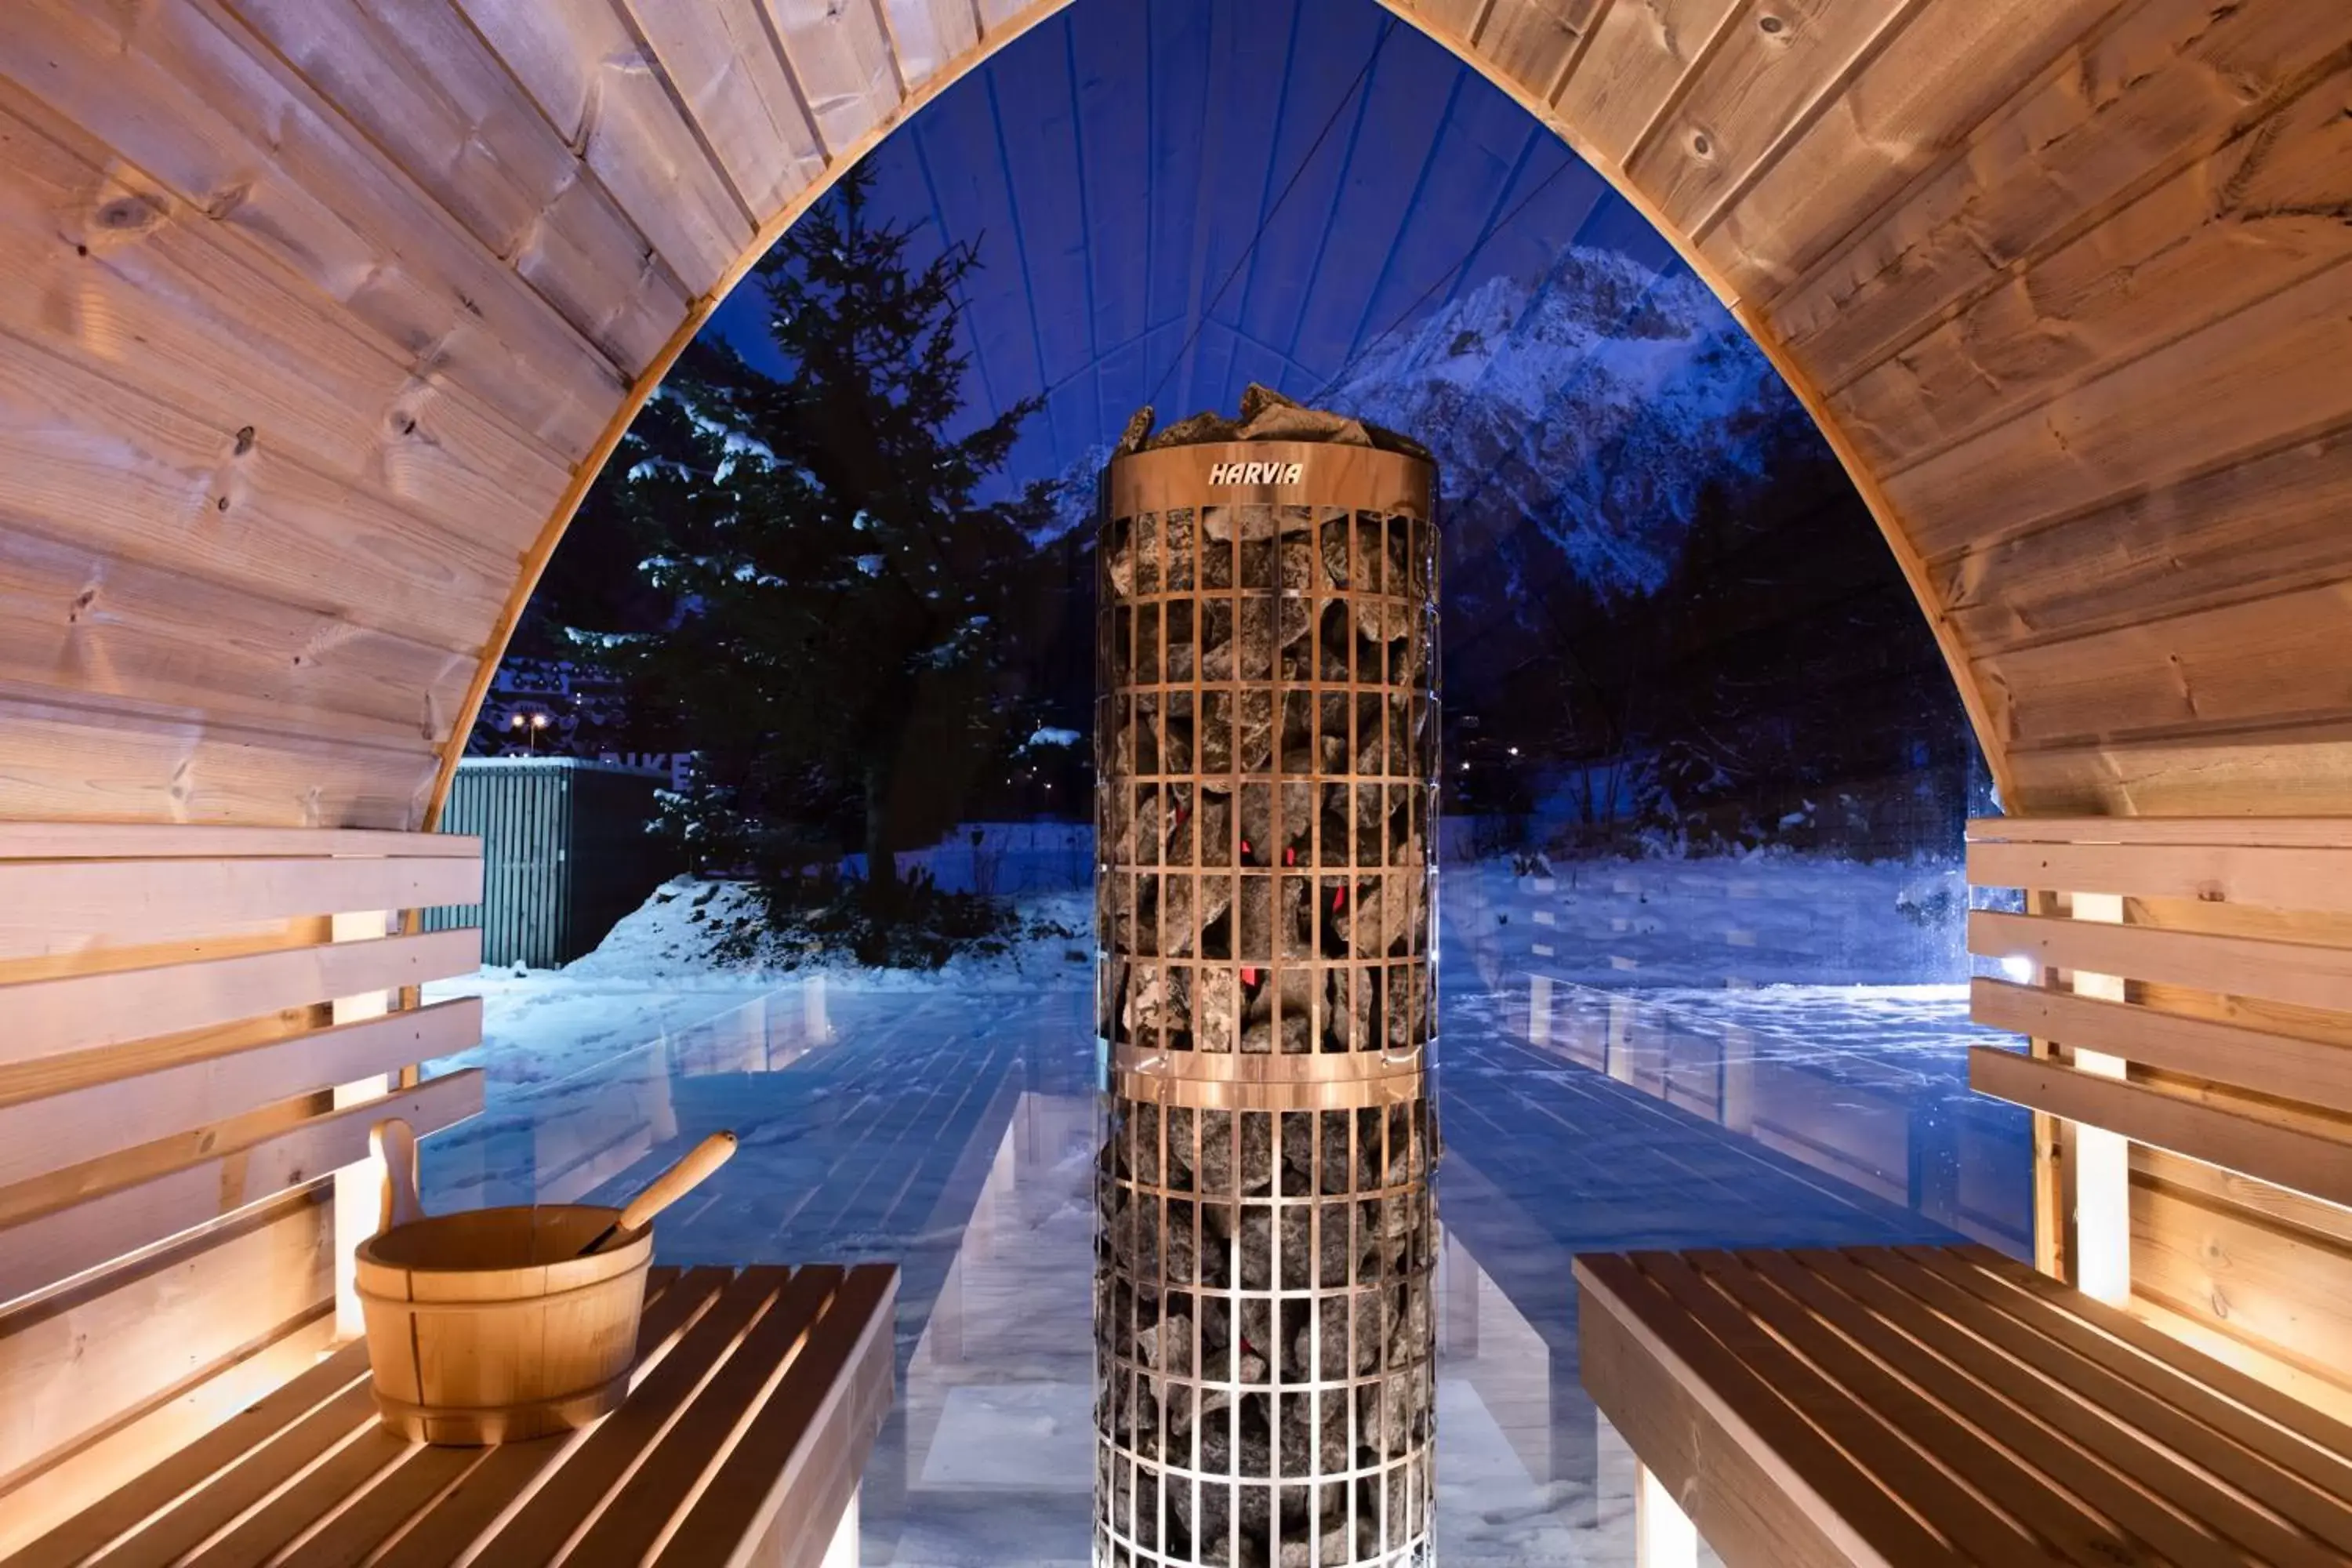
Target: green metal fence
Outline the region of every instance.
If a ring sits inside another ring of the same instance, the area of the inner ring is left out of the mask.
[[[479,906],[436,908],[425,912],[426,930],[480,925],[485,965],[558,966],[594,948],[619,919],[640,905],[655,886],[677,868],[667,848],[646,833],[665,774],[570,758],[468,758],[461,762],[440,827],[445,832],[479,835],[484,840],[484,902]]]

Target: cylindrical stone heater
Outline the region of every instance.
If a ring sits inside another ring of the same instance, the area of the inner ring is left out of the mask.
[[[1097,1014],[1110,1092],[1098,1192],[1097,1563],[1283,1568],[1426,1563],[1433,1529],[1434,1131],[1423,1066],[1435,1029],[1432,967],[1437,763],[1434,468],[1407,451],[1286,439],[1164,445],[1112,462],[1099,544]]]

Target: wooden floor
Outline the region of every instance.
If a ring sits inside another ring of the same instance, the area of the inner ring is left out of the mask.
[[[635,1384],[623,1407],[583,1432],[487,1448],[431,1447],[407,1441],[376,1423],[363,1342],[350,1345],[13,1557],[7,1568],[104,1562],[109,1564],[345,1565],[426,1568],[467,1560],[509,1568],[552,1563],[814,1564],[822,1558],[892,1397],[895,1269],[882,1266],[656,1269],[649,1281]]]
[[[1969,1247],[1603,1255],[1580,1258],[1583,1378],[1600,1405],[1728,1567],[1824,1563],[2213,1563],[2342,1564],[2352,1553],[2352,1429],[1988,1248]]]

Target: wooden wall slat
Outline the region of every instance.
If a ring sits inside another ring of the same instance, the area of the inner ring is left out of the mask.
[[[2244,5],[2220,10],[2201,0],[2140,0],[2063,55],[1969,136],[1966,151],[1868,220],[1853,238],[1772,302],[1771,316],[1788,344],[1824,386],[1835,388],[1897,349],[1923,326],[2005,280],[2011,268],[2058,240],[2088,228],[2108,207],[2180,164],[2209,153],[2242,126],[2264,116],[2286,92],[2352,37],[2341,13],[2324,18],[2296,5]],[[2074,14],[2087,26],[2097,17],[2087,5]]]
[[[1976,661],[1989,708],[2002,733],[2020,748],[2077,743],[2091,740],[2352,719],[2352,639],[2344,636],[2346,609],[2352,605],[2352,580],[1997,654]]]
[[[2029,526],[2139,486],[2186,474],[2236,451],[2260,447],[2281,428],[2325,429],[2352,417],[2352,379],[2340,372],[2352,354],[2352,266],[2336,266],[2127,363],[2116,364],[2018,421],[1994,427],[1885,481],[1888,495],[1904,515],[1916,519],[1916,542],[1929,554]]]
[[[0,1040],[0,1062],[15,1062],[116,1045],[334,998],[403,987],[471,972],[480,963],[480,931],[465,928],[369,941],[332,943],[136,970],[104,972],[0,986],[0,1015],[11,1021],[6,1038]]]
[[[1993,1047],[1977,1047],[1970,1049],[1969,1079],[1972,1089],[2042,1112],[2118,1133],[2129,1139],[2334,1203],[2352,1203],[2352,1142],[2215,1104]]]
[[[185,1129],[223,1121],[278,1101],[382,1075],[472,1047],[481,1040],[481,1003],[478,997],[465,997],[110,1079],[52,1090],[24,1068],[0,1069],[0,1187],[158,1140]],[[87,1077],[92,1063],[77,1063],[78,1077]]]
[[[2181,479],[2148,488],[2059,524],[1948,555],[1931,569],[1946,597],[1948,614],[1971,647],[1984,653],[2056,640],[2340,578],[2347,574],[2342,517],[2352,513],[2352,427],[2345,427]]]
[[[461,385],[571,459],[587,453],[622,397],[625,378],[558,313],[389,165],[284,65],[208,0],[103,13],[63,0],[24,0],[0,12],[0,72],[76,122],[194,208],[222,211],[222,223],[299,273],[389,341],[418,351],[417,374]]]
[[[301,1121],[260,1140],[194,1161],[166,1173],[0,1226],[0,1302],[17,1300],[168,1237],[181,1235],[315,1181],[321,1175],[366,1157],[368,1127],[383,1117],[401,1117],[424,1135],[480,1112],[483,1094],[482,1073],[470,1068]]]
[[[2112,0],[1978,0],[1969,4],[1922,6],[1846,86],[1832,105],[1729,205],[1699,240],[1700,250],[1742,297],[1760,302],[1779,295],[1856,230],[1904,199],[1906,184],[1956,155],[1983,118],[2099,18]]]
[[[323,1304],[332,1289],[331,1226],[320,1194],[296,1194],[188,1246],[156,1255],[79,1290],[0,1317],[0,1404],[33,1417],[0,1423],[0,1552],[21,1529],[19,1519],[54,1482],[45,1473],[55,1450],[144,1413],[176,1390],[247,1356],[295,1318]]]
[[[2023,956],[2038,966],[2167,982],[2226,994],[2249,996],[2338,1011],[2352,1011],[2352,949],[2081,921],[2062,918],[1975,911],[1969,915],[1967,935],[1969,952],[1987,957]]]
[[[827,148],[843,149],[897,111],[898,93],[881,18],[871,5],[841,4],[836,0],[761,0],[771,10],[795,74]]]
[[[1627,164],[1628,174],[1677,228],[1704,235],[1720,205],[1736,197],[1765,167],[1784,135],[1801,132],[1862,61],[1893,37],[1920,7],[1917,0],[1796,0],[1764,7],[1743,6],[1696,72],[1675,108],[1650,129]]]
[[[824,153],[784,65],[760,0],[626,0],[637,26],[656,51],[691,116],[755,214],[780,210],[824,173]]]
[[[883,16],[901,73],[910,89],[923,86],[971,49],[978,40],[975,16],[967,0],[880,0]]]
[[[0,961],[203,936],[226,925],[335,912],[416,909],[480,902],[483,873],[479,859],[458,857],[163,858],[83,862],[51,860],[10,862],[0,847]]]
[[[455,731],[480,645],[448,649],[353,624],[331,613],[280,603],[142,564],[116,562],[94,572],[89,552],[26,533],[0,533],[0,681],[32,686],[68,671],[84,671],[109,689],[249,722],[378,742],[445,743]]]
[[[2352,228],[2336,216],[2352,202],[2352,72],[2339,72],[2072,241],[2041,258],[1830,396],[1829,403],[1860,451],[1876,466],[1906,467],[2050,399],[2053,394],[2105,368],[2151,351],[2192,326],[2231,313],[2352,257]],[[2194,300],[2196,315],[2184,315],[2182,301]]]
[[[198,417],[0,331],[0,512],[14,531],[84,550],[96,561],[129,561],[334,617],[352,626],[395,631],[436,647],[479,647],[497,621],[514,557],[491,542],[451,534],[397,504],[307,464],[281,446],[241,439],[242,426]],[[201,558],[185,558],[187,539],[206,543]]]
[[[1485,28],[1475,42],[1477,53],[1501,79],[1517,83],[1529,97],[1540,101],[1549,99],[1552,88],[1573,65],[1606,0],[1559,0],[1547,5],[1496,5],[1489,9]]]
[[[722,172],[708,155],[675,101],[656,59],[609,0],[458,0],[459,7],[536,101],[562,140],[573,146],[694,297],[709,293],[751,240],[752,225]]]
[[[180,858],[208,859],[312,858],[481,859],[484,840],[478,835],[340,828],[283,828],[262,826],[215,826],[160,823],[109,823],[0,821],[0,860],[125,859],[147,861]]]
[[[581,179],[578,159],[500,63],[451,8],[387,0],[235,0],[237,16],[289,61],[493,254],[509,258],[514,269],[623,372],[633,376],[651,364],[688,310],[688,292],[664,267],[649,263],[646,239],[596,181]]]
[[[2352,816],[2205,816],[2169,814],[2159,816],[1990,817],[1972,819],[1966,827],[1970,844],[2003,843],[2093,847],[2107,845],[2237,848],[2352,848]],[[1971,877],[1974,886],[2025,885],[1979,882]]]
[[[1553,103],[1559,119],[1576,129],[1584,149],[1603,165],[1621,165],[1675,85],[1684,79],[1734,9],[1733,0],[1658,0],[1642,5],[1612,4],[1600,14],[1585,54]]]
[[[2333,813],[2341,811],[2351,798],[2343,783],[2352,776],[2352,725],[2331,721],[2305,727],[2284,727],[2263,732],[2145,740],[2120,740],[2015,752],[2008,759],[2011,795],[2055,811],[2200,815],[2220,812]]]
[[[552,506],[569,476],[569,455],[542,446],[469,393],[420,377],[415,353],[381,342],[329,299],[191,205],[110,156],[105,145],[12,83],[0,80],[0,150],[11,174],[0,186],[0,263],[18,284],[0,296],[0,328],[216,423],[289,450],[351,484],[456,531],[478,531],[520,501],[540,511]]]
[[[2273,1094],[2286,1090],[2299,1101],[2352,1115],[2352,1048],[2211,1020],[2165,1013],[2156,1009],[1979,977],[1972,982],[1970,1020],[1981,1026],[2101,1052],[2146,1065]]]
[[[1965,868],[1971,886],[2123,894],[2137,898],[2192,900],[2204,904],[2258,905],[2276,910],[2352,912],[2352,845],[2275,847],[2221,844],[2166,845],[2046,844],[1981,841],[1968,846]]]

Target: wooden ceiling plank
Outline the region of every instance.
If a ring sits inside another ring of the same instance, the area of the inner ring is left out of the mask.
[[[0,818],[60,822],[148,821],[412,829],[419,826],[440,754],[420,740],[406,755],[315,736],[202,723],[116,704],[59,702],[54,690],[36,697],[11,689],[0,692],[0,732],[8,738],[0,756]]]
[[[2067,245],[2038,260],[1830,397],[1829,403],[1864,457],[1893,473],[2048,399],[2104,368],[2147,353],[2189,328],[2247,306],[2352,256],[2352,228],[2340,215],[2352,209],[2352,69],[2347,68]]]
[[[1804,265],[1898,197],[1907,184],[1961,144],[1985,116],[2082,32],[2116,0],[1978,0],[1967,5],[1935,4],[1915,12],[1852,79],[1843,82],[1815,119],[1710,218],[1698,247],[1742,298],[1768,301],[1790,284]]]
[[[612,0],[457,0],[461,9],[531,97],[564,142],[575,149],[697,299],[709,295],[751,241],[752,226],[721,169],[712,163],[670,92],[660,66]]]
[[[0,331],[0,521],[12,529],[74,542],[97,563],[110,555],[447,647],[478,647],[496,619],[517,552],[498,551],[493,541],[454,535],[358,487],[312,469],[287,452],[256,443],[241,451],[237,431],[186,415]],[[186,560],[192,541],[202,553]]]
[[[1786,130],[1801,122],[1853,67],[1894,29],[1899,29],[1920,0],[1748,0],[1673,108],[1631,158],[1626,172],[1671,224],[1696,234],[1717,205],[1747,182]]]
[[[625,0],[641,31],[659,55],[671,80],[755,214],[762,216],[780,210],[823,173],[826,160],[786,70],[758,0]]]
[[[353,327],[342,312],[262,258],[240,253],[208,218],[126,170],[109,171],[102,145],[63,146],[46,132],[76,132],[0,81],[0,153],[13,176],[0,187],[0,266],[15,285],[0,294],[0,328],[142,388],[269,444],[284,444],[328,470],[374,488],[423,516],[459,528],[501,504],[551,505],[568,477],[567,461],[484,412],[469,396],[422,376]]]
[[[758,0],[766,5],[826,147],[836,153],[897,113],[899,108],[888,43],[877,16],[869,6],[839,4],[837,0]]]
[[[2335,721],[2309,726],[2279,728],[2255,735],[2209,735],[2018,751],[2011,758],[2018,797],[2033,802],[2033,809],[2119,816],[2183,814],[2260,816],[2341,811],[2347,801],[2343,781],[2352,777],[2352,727]]]
[[[510,265],[623,371],[634,376],[652,363],[687,312],[688,292],[477,34],[446,5],[380,0],[224,0],[226,5],[489,249]]]
[[[2020,747],[2189,733],[2203,728],[2235,728],[2352,716],[2352,638],[2345,633],[2352,605],[2352,582],[2342,582],[1981,658],[1975,664],[2008,737]]]
[[[982,19],[986,36],[992,38],[1002,30],[1018,22],[1025,13],[1034,13],[1034,0],[971,0],[972,7]]]
[[[1488,70],[1507,82],[1515,82],[1528,100],[1538,102],[1547,100],[1593,28],[1604,0],[1531,0],[1526,4],[1496,4],[1486,19],[1475,51]]]
[[[2325,19],[2295,4],[2214,7],[2207,0],[2150,0],[2059,58],[2033,86],[1969,135],[1966,148],[1833,254],[1807,266],[1804,280],[1771,300],[1770,316],[1778,333],[1822,385],[1835,388],[1984,289],[1997,287],[2015,266],[2095,225],[2115,206],[2213,150],[2296,89],[2352,38],[2352,13],[2334,11]]]
[[[93,563],[86,550],[0,530],[0,681],[66,683],[79,689],[137,697],[329,734],[446,742],[453,733],[478,652],[443,648],[156,568],[120,562]]]
[[[1620,166],[1662,105],[1695,63],[1733,8],[1734,0],[1620,0],[1601,11],[1584,57],[1563,87],[1554,107],[1560,119],[1579,132],[1586,154],[1606,167]]]
[[[2343,577],[2352,555],[2343,520],[2352,514],[2352,425],[2140,493],[2053,527],[1958,552],[1932,568],[1946,595],[1946,609],[1971,648],[1989,655]]]
[[[2043,405],[1884,481],[1885,493],[1910,530],[1914,547],[1931,556],[2196,470],[2236,452],[2263,449],[2286,428],[2326,430],[2352,417],[2352,264],[2338,265],[2136,360],[2119,363]]]
[[[954,62],[969,53],[979,40],[974,15],[967,0],[880,0],[902,78],[909,90],[922,87]]]
[[[206,0],[104,14],[56,0],[32,0],[0,10],[0,75],[7,75],[179,197],[291,267],[408,356],[413,373],[460,384],[570,460],[588,451],[625,389],[623,374],[529,287],[404,179],[277,57]]]

